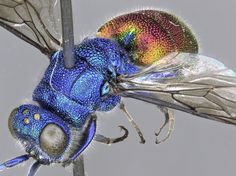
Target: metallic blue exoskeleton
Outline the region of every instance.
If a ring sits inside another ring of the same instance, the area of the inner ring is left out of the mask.
[[[14,166],[31,158],[36,160],[27,176],[34,176],[40,165],[48,165],[52,163],[60,163],[65,166],[71,163],[85,150],[92,140],[107,143],[114,143],[122,140],[127,137],[127,130],[123,127],[126,132],[121,138],[110,139],[96,133],[96,111],[109,111],[119,104],[140,137],[141,143],[145,142],[141,131],[121,101],[121,96],[133,98],[157,105],[165,115],[166,120],[164,124],[155,135],[158,137],[163,128],[168,124],[169,126],[167,135],[162,141],[156,140],[156,144],[165,141],[173,129],[174,118],[172,109],[176,109],[202,117],[230,124],[236,125],[236,73],[214,59],[197,54],[198,46],[195,38],[188,27],[173,15],[161,11],[149,10],[139,11],[115,18],[103,26],[99,31],[96,38],[86,39],[74,48],[75,65],[71,68],[65,68],[63,52],[58,49],[62,44],[59,40],[59,36],[50,29],[57,22],[52,20],[53,14],[43,14],[52,12],[58,1],[54,0],[43,0],[41,6],[38,0],[26,0],[22,1],[0,0],[0,25],[34,46],[49,57],[50,63],[42,79],[33,93],[33,99],[38,105],[25,104],[20,106],[12,111],[9,120],[9,128],[13,136],[23,144],[27,154],[15,158],[0,165],[0,171],[6,168]],[[106,35],[113,32],[112,36]]]
[[[14,137],[21,141],[30,157],[37,159],[37,164],[43,164],[47,165],[53,163],[61,163],[65,165],[69,164],[76,159],[83,150],[87,147],[94,137],[96,130],[96,120],[95,111],[108,111],[114,108],[120,101],[121,97],[112,93],[110,86],[115,81],[119,75],[127,75],[135,73],[138,69],[130,62],[126,51],[120,47],[118,43],[109,39],[96,38],[86,39],[83,42],[76,46],[74,51],[76,59],[75,66],[70,69],[64,68],[63,51],[58,51],[53,54],[51,58],[50,64],[46,70],[44,76],[34,91],[33,96],[33,100],[37,102],[40,106],[27,104],[14,109],[11,114],[9,120],[9,128]],[[23,155],[22,157],[18,157],[10,162],[3,163],[0,168],[11,167],[28,159],[27,155]]]
[[[128,54],[115,42],[109,39],[95,38],[93,39],[87,39],[77,46],[75,49],[76,62],[74,68],[68,70],[65,68],[63,58],[63,53],[59,51],[52,56],[51,62],[46,72],[44,77],[34,92],[33,99],[38,102],[43,107],[59,114],[64,119],[68,121],[75,126],[79,127],[84,124],[87,116],[95,111],[108,111],[115,107],[120,101],[120,96],[110,94],[110,90],[109,86],[112,81],[116,81],[118,75],[123,74],[130,74],[136,72],[137,68],[129,62]]]

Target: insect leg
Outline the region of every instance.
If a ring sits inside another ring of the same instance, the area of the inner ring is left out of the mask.
[[[109,138],[99,134],[96,134],[94,138],[95,141],[106,144],[111,144],[120,142],[127,138],[129,133],[127,129],[123,126],[119,126],[121,130],[123,130],[125,132],[123,136],[116,138]]]
[[[36,161],[31,167],[29,172],[28,175],[29,176],[34,176],[40,167],[41,165],[39,161]]]
[[[85,176],[84,161],[84,159],[83,155],[80,155],[80,156],[76,158],[73,162],[73,176]]]
[[[164,123],[160,128],[158,132],[155,132],[156,138],[157,136],[155,143],[158,144],[159,144],[166,141],[170,136],[174,129],[174,119],[175,121],[173,111],[168,108],[164,107],[160,107],[161,111],[164,113],[165,117],[165,121]],[[158,139],[158,137],[166,125],[168,125],[168,131],[165,137],[161,140]]]
[[[141,131],[138,126],[135,122],[133,118],[129,113],[126,108],[123,102],[120,103],[120,108],[125,114],[129,121],[133,126],[138,134],[141,140],[140,143],[144,144],[145,142],[145,140]]]

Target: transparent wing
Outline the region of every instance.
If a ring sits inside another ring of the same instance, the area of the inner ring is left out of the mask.
[[[59,0],[0,0],[0,25],[22,39],[39,49],[43,53],[49,56],[51,55],[53,51],[60,49],[62,39],[61,35],[60,12]]]
[[[236,125],[236,73],[233,71],[227,68],[217,60],[201,55],[185,53],[172,53],[158,62],[134,75],[123,77],[119,81],[117,89],[120,94],[125,97],[129,97],[145,101],[150,103],[175,109],[213,120]]]

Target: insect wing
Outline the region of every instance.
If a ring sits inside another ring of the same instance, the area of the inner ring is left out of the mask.
[[[140,72],[134,75],[124,77],[120,79],[120,83],[118,85],[118,90],[122,96],[129,97],[145,101],[153,104],[183,111],[209,119],[236,125],[236,73],[223,65],[223,64],[216,60],[202,55],[185,53],[171,53],[171,54],[147,68],[144,69]]]
[[[49,56],[56,50],[60,49],[61,43],[61,32],[60,7],[59,0],[0,0],[0,25],[20,38],[24,40],[39,49],[43,53]]]

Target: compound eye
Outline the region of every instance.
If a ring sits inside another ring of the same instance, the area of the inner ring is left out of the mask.
[[[8,122],[8,127],[13,137],[17,137],[16,136],[13,126],[14,125],[13,122],[16,115],[18,111],[18,108],[16,108],[13,110],[12,111],[9,117]]]
[[[110,90],[110,86],[108,82],[104,82],[106,83],[102,84],[101,89],[101,96],[105,96],[105,95],[109,94]]]
[[[68,142],[67,136],[63,130],[58,126],[54,124],[48,124],[43,130],[40,136],[40,145],[43,151],[49,155],[51,157],[55,158],[59,157],[63,154],[66,149]]]

